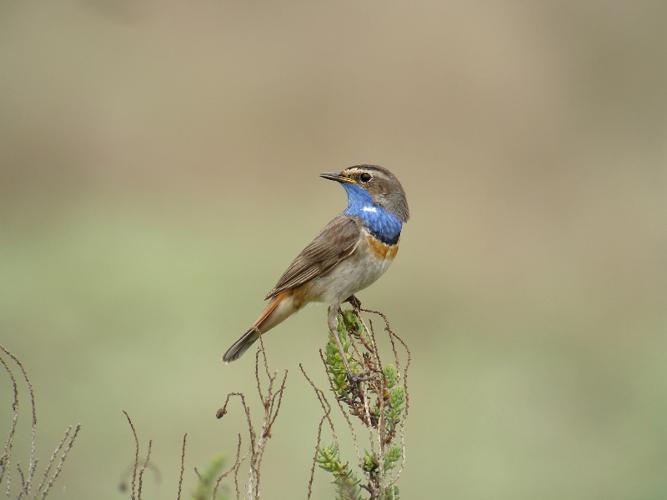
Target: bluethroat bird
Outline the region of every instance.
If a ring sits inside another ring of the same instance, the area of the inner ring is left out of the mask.
[[[347,193],[348,205],[345,211],[331,220],[315,238],[293,261],[266,297],[269,303],[250,329],[229,348],[223,357],[223,361],[230,362],[240,357],[259,337],[311,302],[322,302],[328,304],[328,326],[338,342],[338,348],[342,351],[342,346],[337,335],[337,317],[341,304],[347,301],[358,307],[360,303],[354,294],[374,283],[387,269],[397,254],[402,227],[409,219],[409,210],[405,193],[398,179],[388,169],[378,166],[365,164],[349,167],[338,173],[323,173],[321,177],[340,183]]]

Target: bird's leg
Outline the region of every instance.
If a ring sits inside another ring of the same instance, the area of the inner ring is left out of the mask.
[[[336,341],[338,349],[346,369],[348,379],[352,382],[357,382],[358,378],[352,372],[341,340],[339,335],[337,326],[338,324],[338,313],[340,309],[338,305],[332,305],[329,307],[328,322],[330,331],[333,335]]]
[[[362,306],[361,302],[355,295],[351,295],[351,296],[347,298],[345,302],[347,302],[352,305],[353,309],[357,312],[361,311],[361,306]]]

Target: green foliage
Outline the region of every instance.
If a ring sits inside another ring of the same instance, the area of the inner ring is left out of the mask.
[[[395,387],[397,382],[397,372],[394,366],[390,364],[390,365],[385,366],[383,372],[388,389],[391,389]]]
[[[394,487],[387,488],[385,492],[385,500],[400,500],[399,489],[397,486],[392,486]]]
[[[350,469],[349,464],[341,461],[338,447],[334,444],[329,446],[321,447],[318,450],[316,461],[321,468],[331,473],[335,479],[333,481],[336,486],[337,494],[337,500],[361,500],[361,493],[358,480]]]
[[[384,463],[384,468],[385,472],[390,471],[402,457],[402,451],[400,447],[396,446],[392,446],[385,452]],[[379,467],[379,461],[377,455],[366,450],[364,456],[362,467],[365,472],[372,473],[377,471]]]
[[[389,471],[394,468],[394,467],[399,461],[402,457],[402,449],[398,446],[392,446],[387,450],[385,454],[384,467],[385,471]]]
[[[378,459],[375,454],[370,452],[366,449],[364,456],[362,467],[365,472],[369,473],[374,472],[378,469],[379,465]]]
[[[213,493],[216,485],[217,479],[221,473],[225,464],[225,459],[223,455],[217,455],[210,463],[203,473],[200,475],[198,484],[196,489],[192,496],[192,500],[211,500],[213,497]],[[225,496],[219,493],[215,499],[216,500],[226,500]]]
[[[400,422],[405,406],[405,395],[403,387],[397,386],[390,390],[390,394],[388,404],[385,405],[385,415],[389,429],[393,431]]]
[[[331,378],[334,390],[338,398],[343,399],[348,399],[351,395],[352,388],[348,379],[346,367],[333,334],[330,332],[325,351],[325,364]],[[351,344],[348,331],[361,331],[362,328],[357,319],[351,311],[347,311],[342,315],[343,321],[339,321],[338,328],[338,332],[347,361],[353,374],[357,375],[361,374],[363,370],[360,364],[354,357],[354,350]]]
[[[363,483],[354,476],[347,461],[342,461],[337,444],[318,448],[316,460],[320,467],[333,475],[339,500],[370,498],[376,500],[397,500],[399,496],[398,488],[391,484],[390,472],[395,471],[394,482],[400,472],[397,467],[403,458],[403,448],[394,444],[395,438],[401,434],[401,425],[406,415],[407,398],[405,386],[400,382],[406,373],[399,373],[397,366],[399,362],[398,354],[394,351],[394,364],[382,365],[372,325],[368,330],[356,311],[344,311],[339,317],[337,332],[343,349],[344,359],[341,354],[334,334],[330,333],[324,354],[324,363],[333,391],[350,416],[356,417],[372,434],[372,450],[365,450],[359,466],[365,478]],[[357,380],[350,379],[343,359],[348,362],[352,374]]]
[[[363,457],[362,469],[372,477],[376,476],[380,473],[378,456],[374,453],[366,450]],[[392,470],[400,460],[402,456],[402,451],[400,447],[396,446],[393,446],[386,450],[384,460],[384,472],[386,473]],[[393,487],[387,488],[385,492],[385,500],[399,500],[399,492],[398,487],[394,486]]]

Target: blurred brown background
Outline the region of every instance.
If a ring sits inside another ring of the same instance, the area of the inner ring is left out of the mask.
[[[251,356],[226,367],[219,362],[222,351],[256,318],[264,296],[290,260],[345,203],[344,192],[316,175],[364,161],[392,168],[406,188],[414,217],[405,230],[400,254],[390,273],[360,296],[368,306],[384,309],[413,349],[412,412],[408,427],[408,465],[400,482],[404,499],[658,499],[667,496],[667,363],[667,199],[667,5],[663,2],[260,2],[121,0],[34,2],[6,0],[0,4],[0,340],[25,362],[36,386],[40,419],[40,458],[46,459],[66,424],[81,421],[84,430],[52,498],[121,499],[116,485],[133,456],[132,441],[120,410],[132,413],[142,439],[152,438],[163,482],[148,481],[146,498],[174,497],[182,432],[191,432],[188,467],[203,466],[218,452],[232,453],[241,412],[218,423],[213,416],[227,391],[254,393]],[[266,342],[274,367],[290,369],[288,393],[266,457],[263,492],[267,499],[304,498],[320,407],[296,367],[301,361],[323,381],[316,353],[325,341],[325,309],[313,306],[271,333]],[[333,498],[333,488],[323,473],[317,477],[315,498]],[[3,407],[9,408],[9,387],[0,388]]]

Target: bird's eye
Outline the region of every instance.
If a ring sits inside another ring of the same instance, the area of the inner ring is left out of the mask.
[[[362,173],[359,177],[359,179],[362,181],[360,182],[366,183],[370,181],[372,177],[369,173]]]

